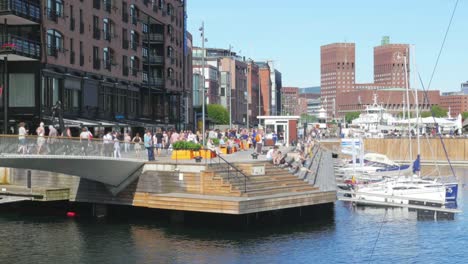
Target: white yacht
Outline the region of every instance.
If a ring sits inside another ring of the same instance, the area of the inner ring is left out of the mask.
[[[365,112],[361,113],[357,119],[352,120],[352,126],[360,129],[366,132],[367,135],[374,136],[378,135],[383,130],[388,130],[397,120],[394,116],[387,112],[387,111],[382,105],[378,104],[377,95],[378,94],[374,94],[373,101],[373,105],[366,105]]]
[[[410,199],[421,200],[428,200],[432,202],[436,202],[442,204],[446,204],[446,192],[447,190],[446,185],[435,181],[425,180],[418,178],[413,178],[401,177],[401,178],[365,185],[356,187],[354,196],[363,204],[367,202],[381,202],[399,204],[408,204]]]

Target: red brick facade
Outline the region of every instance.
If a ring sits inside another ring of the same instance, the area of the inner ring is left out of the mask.
[[[446,96],[441,96],[440,99],[440,105],[442,108],[449,109],[452,116],[453,117],[457,116],[459,114],[464,112],[468,112],[468,95],[448,95]]]

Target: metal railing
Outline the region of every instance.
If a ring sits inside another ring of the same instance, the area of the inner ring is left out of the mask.
[[[10,50],[21,55],[31,57],[36,59],[40,58],[41,53],[40,42],[35,41],[24,38],[17,36],[8,34],[5,39],[5,35],[0,35],[0,39],[3,40],[3,43],[0,43],[0,47],[4,50]]]
[[[55,137],[43,136],[44,137],[35,136],[0,135],[0,159],[2,155],[41,155],[67,157],[65,156],[97,158],[95,157],[112,158],[120,158],[146,160],[148,156],[142,142],[136,143],[112,140],[108,141],[101,139],[82,139],[74,137]]]
[[[212,161],[216,159],[210,158],[208,163],[208,159],[205,159],[205,165],[209,164],[211,165],[215,164],[219,165],[223,165],[227,166],[227,167],[226,171],[217,171],[223,173],[227,173],[227,180],[230,181],[234,178],[234,179],[238,181],[243,185],[244,193],[247,193],[247,184],[248,176],[241,170],[236,167],[236,166],[225,159],[218,153],[217,152],[210,149],[205,149],[205,150],[210,152],[212,155],[215,154],[217,158],[217,160],[216,164]]]
[[[159,42],[163,42],[164,40],[164,36],[163,34],[155,33],[150,33],[148,34],[144,34],[143,37],[144,41]]]
[[[14,13],[20,16],[22,16],[36,22],[39,22],[41,18],[41,11],[39,1],[23,0],[0,0],[0,11],[4,12],[5,11],[9,11]]]

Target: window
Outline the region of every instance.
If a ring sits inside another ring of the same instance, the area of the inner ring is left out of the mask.
[[[122,48],[124,49],[128,49],[129,44],[128,41],[128,32],[126,28],[123,28],[122,31]]]
[[[83,66],[84,64],[84,56],[83,43],[81,40],[79,45],[80,59],[80,66]]]
[[[9,73],[9,107],[35,107],[35,81],[34,74],[30,73]]]
[[[95,46],[93,46],[93,68],[97,70],[101,69],[100,68],[99,50],[99,48]]]
[[[132,74],[133,76],[137,76],[137,74],[139,67],[139,59],[137,57],[133,56],[131,58],[131,64]]]
[[[136,51],[139,43],[139,34],[133,30],[131,32],[131,45],[132,49]]]
[[[111,12],[112,4],[111,0],[103,0],[104,8],[104,10],[110,13]]]
[[[104,69],[106,69],[110,71],[111,69],[110,57],[110,53],[109,48],[104,48],[103,51],[103,57],[104,65]]]
[[[70,38],[70,64],[75,64],[75,55],[74,46],[74,42],[73,38]]]
[[[74,31],[75,27],[75,23],[74,12],[73,5],[70,5],[70,30],[73,31]]]
[[[104,40],[111,41],[111,24],[112,22],[108,20],[110,19],[104,18],[106,19],[103,19],[104,26],[103,27]]]
[[[63,36],[60,32],[56,30],[51,29],[47,31],[47,52],[49,56],[52,56],[57,57],[59,51],[63,51]]]
[[[137,114],[137,107],[139,99],[139,95],[138,92],[132,91],[128,91],[127,94],[128,94],[127,98],[128,106],[127,112],[131,114]]]
[[[122,89],[115,89],[114,93],[114,100],[113,109],[114,113],[124,113],[125,111],[125,105],[127,96],[126,95],[126,90]]]
[[[106,112],[110,112],[112,109],[112,103],[113,91],[112,87],[108,86],[100,86],[99,93],[99,107],[101,111]]]
[[[139,13],[137,7],[134,7],[136,6],[132,4],[130,7],[130,15],[132,19],[132,22],[135,26],[137,24],[138,20]]]
[[[49,109],[59,100],[59,92],[61,81],[60,79],[51,77],[43,77],[42,82],[42,86],[41,103],[42,107]],[[32,96],[34,91],[33,90],[31,94]],[[12,86],[11,83],[10,86]]]
[[[99,11],[100,8],[101,0],[93,0],[93,8],[98,9]]]
[[[173,48],[170,46],[168,46],[167,49],[167,55],[169,58],[173,58],[173,54],[174,56],[173,52]]]
[[[81,8],[79,11],[79,16],[80,30],[80,34],[83,34],[84,32],[84,28],[83,15],[83,11]]]
[[[49,19],[56,22],[58,21],[58,18],[63,16],[63,1],[61,0],[47,0],[47,14]]]
[[[172,68],[168,68],[167,71],[167,75],[168,79],[172,79],[174,76],[173,77],[174,73],[173,75],[173,69]]]
[[[99,40],[100,38],[99,19],[99,17],[95,16],[93,16],[93,37],[94,39]]]
[[[128,9],[127,2],[123,1],[122,4],[122,21],[126,23],[128,22],[128,17],[129,15],[127,9]]]
[[[123,55],[122,60],[122,68],[123,72],[121,73],[125,76],[128,76],[129,72],[128,63],[128,57],[125,55]]]

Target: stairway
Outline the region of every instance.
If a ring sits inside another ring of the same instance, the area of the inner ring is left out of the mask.
[[[311,191],[318,190],[318,188],[313,186],[293,175],[286,169],[277,168],[270,164],[265,164],[265,175],[251,175],[246,168],[247,165],[236,165],[247,177],[246,182],[243,175],[239,173],[235,177],[235,170],[231,168],[230,172],[228,165],[217,164],[210,166],[209,172],[212,173],[212,179],[213,183],[210,187],[214,188],[219,187],[219,191],[228,195],[233,195],[235,192],[235,196],[252,197],[256,196],[271,195],[286,193]],[[216,190],[210,189],[212,191]]]

